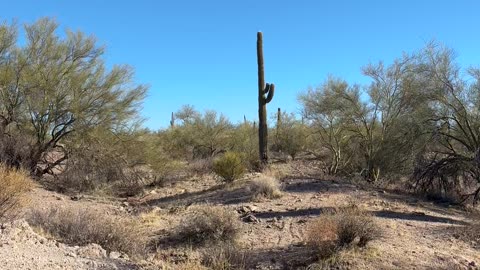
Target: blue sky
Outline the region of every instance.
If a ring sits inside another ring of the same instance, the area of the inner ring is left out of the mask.
[[[144,104],[143,114],[147,119],[145,125],[153,129],[167,126],[171,112],[177,110],[184,104],[192,104],[199,110],[214,109],[225,114],[234,122],[241,121],[244,115],[253,120],[257,115],[257,96],[256,31],[264,32],[264,48],[266,81],[276,83],[276,95],[268,107],[270,112],[274,112],[278,106],[287,111],[296,112],[300,109],[297,99],[298,93],[323,82],[329,74],[342,77],[350,82],[368,83],[368,79],[362,76],[360,70],[363,65],[381,60],[388,63],[405,52],[411,52],[421,48],[429,41],[434,39],[456,50],[458,54],[458,61],[465,67],[480,64],[480,15],[480,1],[472,0],[444,1],[440,0],[408,1],[303,0],[291,1],[271,0],[213,1],[181,0],[159,1],[150,0],[122,1],[90,0],[84,1],[50,0],[10,1],[1,1],[0,18],[7,21],[17,19],[19,23],[30,23],[39,18],[47,16],[55,18],[61,25],[61,29],[79,30],[96,36],[100,45],[105,45],[107,49],[105,57],[109,64],[128,64],[136,68],[136,82],[150,84],[149,95]]]

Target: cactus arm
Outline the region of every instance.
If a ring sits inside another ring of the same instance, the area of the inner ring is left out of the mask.
[[[269,87],[266,99],[265,100],[266,103],[268,103],[273,99],[274,93],[274,88],[275,88],[274,84],[270,84]]]

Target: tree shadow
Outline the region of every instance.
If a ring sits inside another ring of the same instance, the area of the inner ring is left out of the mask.
[[[248,269],[265,269],[263,268],[257,268],[261,265],[275,265],[277,270],[279,266],[282,269],[301,269],[309,265],[318,261],[318,255],[316,251],[310,247],[300,244],[294,244],[287,247],[274,249],[255,249],[246,251],[245,254],[248,259],[247,265]]]
[[[391,201],[402,202],[413,206],[417,206],[436,213],[444,215],[451,215],[456,214],[464,216],[466,215],[466,212],[462,209],[461,205],[455,204],[441,200],[433,201],[426,198],[424,196],[406,191],[394,190],[395,191],[384,192],[380,192],[379,196],[386,200]]]
[[[282,211],[276,211],[260,212],[254,213],[255,218],[264,219],[280,218],[291,217],[301,217],[318,216],[325,213],[333,213],[337,210],[333,207],[323,207],[319,208],[313,208],[301,209]]]
[[[294,193],[317,192],[342,192],[350,190],[356,190],[357,188],[355,185],[344,181],[336,180],[325,180],[320,178],[314,177],[303,177],[301,178],[287,178],[283,180],[284,186],[284,191]]]
[[[468,225],[469,223],[463,221],[450,218],[434,216],[426,214],[422,212],[399,212],[387,210],[382,210],[378,211],[373,211],[371,212],[374,216],[382,218],[397,219],[426,222],[442,223],[460,225]]]
[[[464,221],[463,221],[445,217],[434,216],[426,214],[422,212],[398,212],[387,210],[380,210],[378,211],[371,211],[370,213],[375,216],[381,218],[398,219],[414,221],[429,222],[450,224],[461,225],[466,225],[470,224]],[[319,216],[323,214],[328,214],[337,212],[342,210],[341,208],[327,207],[322,207],[318,208],[297,209],[288,211],[278,211],[260,212],[252,214],[257,218],[260,219],[272,219],[277,218],[277,219],[293,217],[310,217]]]
[[[208,189],[194,192],[187,192],[180,194],[148,200],[143,202],[142,204],[152,206],[167,207],[173,205],[177,206],[181,205],[185,205],[187,206],[192,204],[207,203],[222,204],[226,205],[243,203],[248,201],[251,199],[252,195],[248,188],[249,187],[238,187],[230,188],[226,185],[219,185]]]

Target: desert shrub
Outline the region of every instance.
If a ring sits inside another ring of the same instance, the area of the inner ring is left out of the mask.
[[[318,254],[320,258],[325,258],[329,257],[334,254],[337,248],[338,230],[338,223],[334,215],[327,214],[318,218],[313,224],[311,224],[307,232],[307,243],[319,252]]]
[[[237,270],[246,269],[246,254],[238,249],[235,245],[229,244],[224,244],[220,245],[206,249],[203,253],[202,260],[202,264],[210,269],[215,270]]]
[[[381,236],[381,231],[371,215],[357,208],[350,207],[334,213],[324,215],[318,218],[310,227],[307,233],[307,242],[314,248],[318,250],[320,258],[326,258],[330,257],[340,250],[355,245],[359,247],[364,247],[369,242]]]
[[[372,216],[358,209],[350,208],[351,209],[346,209],[337,214],[338,222],[338,226],[337,230],[338,240],[337,238],[338,245],[343,247],[351,245],[354,241],[358,240],[357,245],[360,247],[364,247],[369,242],[379,237],[380,235],[380,231]]]
[[[147,170],[142,170],[139,165],[144,164],[144,161],[140,159],[141,153],[137,153],[145,148],[141,141],[134,139],[132,134],[114,134],[108,131],[100,129],[90,136],[74,137],[71,139],[76,145],[65,150],[68,157],[63,163],[60,172],[53,174],[55,181],[51,184],[51,188],[61,192],[82,192],[87,193],[101,190],[120,196],[131,196],[136,195],[142,192],[147,179],[150,175]]]
[[[188,173],[192,176],[202,176],[211,173],[213,170],[213,159],[211,158],[205,158],[201,159],[196,159],[190,162],[189,163],[187,167]]]
[[[250,170],[257,170],[261,166],[258,153],[258,130],[252,122],[245,122],[242,124],[237,126],[232,132],[230,136],[230,150],[244,154],[244,159],[246,164]]]
[[[266,176],[258,178],[252,181],[249,188],[253,194],[253,199],[257,200],[263,198],[272,199],[281,197],[282,194],[280,190],[281,186],[279,182],[276,178]]]
[[[0,165],[0,220],[7,218],[11,218],[15,216],[20,208],[28,201],[26,194],[34,185],[28,177],[26,172],[10,168],[4,165]]]
[[[246,171],[246,167],[241,154],[234,152],[226,152],[225,154],[218,158],[214,160],[213,167],[213,171],[227,182],[231,182],[243,176]]]
[[[30,143],[33,139],[22,133],[12,124],[10,127],[3,128],[0,124],[0,162],[8,166],[8,167],[29,169],[29,167],[31,164],[31,155],[32,149]]]
[[[28,217],[27,221],[34,227],[48,234],[69,245],[77,245],[82,246],[94,243],[99,244],[108,251],[120,251],[132,256],[143,255],[148,239],[140,224],[128,218],[110,217],[97,213],[92,210],[84,209],[80,210],[72,209],[51,208],[46,210],[33,210]]]
[[[178,235],[181,240],[188,243],[202,245],[206,244],[227,243],[234,243],[237,239],[241,231],[241,225],[235,213],[220,206],[205,206],[203,207],[196,207],[191,214],[187,217],[179,228]]]

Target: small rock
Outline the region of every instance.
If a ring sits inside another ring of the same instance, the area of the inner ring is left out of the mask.
[[[117,259],[121,257],[122,255],[121,253],[114,251],[112,251],[111,253],[110,251],[109,258],[113,259]]]
[[[243,218],[244,221],[250,223],[259,223],[259,221],[254,215],[250,215],[250,214]]]
[[[265,227],[267,228],[271,228],[273,227],[269,224]]]
[[[72,196],[69,198],[73,201],[77,201],[81,199],[83,197],[79,196],[75,195],[76,196]]]
[[[125,201],[125,202],[122,203],[122,206],[127,207],[131,205],[129,203]]]
[[[469,264],[469,266],[476,267],[476,262],[475,261],[471,261]]]
[[[66,256],[74,258],[78,257],[77,256],[77,254],[73,253],[67,253]]]

